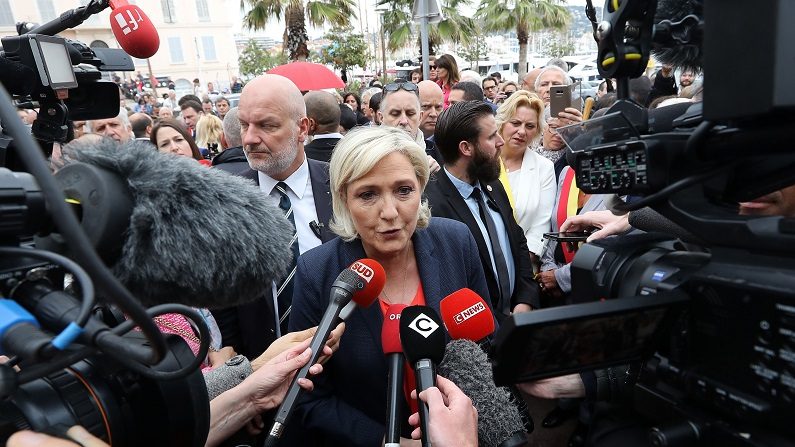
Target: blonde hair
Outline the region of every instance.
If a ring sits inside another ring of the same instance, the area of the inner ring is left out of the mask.
[[[346,202],[347,188],[349,184],[367,175],[381,159],[395,152],[405,155],[413,167],[422,193],[428,182],[430,174],[429,166],[424,148],[420,147],[406,132],[397,128],[382,126],[356,128],[348,133],[336,145],[330,161],[330,184],[332,200],[333,216],[330,223],[330,229],[348,243],[359,236],[355,228],[354,223]],[[417,228],[427,228],[431,216],[427,201],[423,199],[418,212]]]
[[[534,93],[529,92],[525,90],[519,90],[504,100],[504,101],[498,108],[496,112],[495,118],[498,129],[498,133],[501,135],[505,123],[511,120],[519,107],[527,107],[533,110],[537,113],[538,127],[539,132],[529,143],[530,147],[535,147],[541,141],[546,126],[546,122],[544,118],[545,107],[543,101]]]
[[[208,148],[210,144],[217,143],[220,150],[221,141],[221,137],[223,133],[223,122],[217,116],[210,114],[204,114],[198,121],[196,125],[196,142],[199,148]]]

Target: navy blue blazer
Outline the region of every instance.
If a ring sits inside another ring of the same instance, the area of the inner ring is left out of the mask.
[[[383,318],[378,302],[368,308],[355,310],[349,318],[338,350],[324,366],[324,373],[314,379],[315,390],[307,394],[296,409],[291,426],[300,427],[302,434],[312,436],[313,440],[303,440],[301,445],[334,446],[356,446],[369,447],[382,444],[385,432],[387,378],[388,370],[381,342]],[[428,228],[417,230],[412,238],[415,255],[426,304],[438,312],[440,299],[462,288],[468,287],[490,302],[486,283],[475,242],[465,224],[444,218],[432,218]],[[367,257],[359,239],[347,243],[337,238],[303,254],[298,260],[289,330],[296,331],[317,326],[328,304],[331,286],[341,271],[357,260]],[[408,436],[408,406],[403,402],[404,435]]]

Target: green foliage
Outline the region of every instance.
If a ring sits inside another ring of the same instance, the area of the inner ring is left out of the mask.
[[[286,63],[287,60],[283,53],[274,54],[258,46],[254,39],[250,39],[246,44],[240,55],[238,60],[241,74],[245,76],[255,76],[261,74],[270,69],[276,66]]]
[[[472,67],[475,67],[478,61],[487,57],[489,49],[482,32],[477,32],[472,38],[472,41],[468,44],[464,45],[461,52],[461,56],[472,63]]]
[[[333,27],[324,37],[332,42],[320,50],[320,59],[323,63],[333,65],[336,69],[341,70],[356,66],[364,68],[370,59],[368,52],[368,47],[362,34],[353,34],[353,27]]]
[[[544,52],[552,57],[561,57],[569,55],[573,55],[575,52],[575,46],[571,43],[566,42],[562,42],[558,40],[554,40],[549,42],[546,47]]]
[[[471,18],[464,16],[460,13],[462,6],[469,5],[472,0],[441,0],[440,4],[443,20],[436,24],[428,24],[430,55],[436,54],[435,47],[444,42],[452,42],[466,44],[471,41],[476,29],[474,22]],[[412,17],[412,7],[415,0],[377,0],[378,6],[384,6],[388,9],[384,14],[384,29],[388,37],[388,48],[392,51],[402,48],[413,38],[417,38],[417,47],[422,48],[419,42],[420,33]]]

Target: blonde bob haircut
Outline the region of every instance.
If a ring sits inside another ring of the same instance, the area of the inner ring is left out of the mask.
[[[498,129],[498,133],[502,135],[504,124],[511,120],[516,113],[517,109],[521,107],[527,107],[536,112],[538,121],[538,133],[529,144],[532,147],[538,146],[542,138],[546,125],[544,117],[545,106],[542,100],[534,93],[529,92],[525,90],[518,90],[503,102],[498,108],[496,112],[495,118]]]
[[[332,199],[333,216],[330,223],[330,229],[348,243],[359,236],[355,228],[354,223],[346,202],[348,185],[368,174],[380,160],[395,152],[405,155],[413,167],[422,193],[428,183],[430,172],[425,150],[421,147],[404,131],[394,127],[379,126],[375,127],[362,127],[349,132],[337,143],[330,161],[330,184]],[[423,200],[418,211],[417,228],[424,228],[428,226],[431,214],[427,201]]]

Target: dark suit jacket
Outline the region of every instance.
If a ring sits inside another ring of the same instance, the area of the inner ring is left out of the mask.
[[[320,138],[322,139],[317,139],[304,146],[306,156],[310,159],[321,161],[328,163],[329,162],[334,148],[339,140],[339,138]]]
[[[529,251],[523,231],[514,218],[513,211],[503,185],[498,181],[490,182],[491,191],[484,187],[484,191],[497,205],[501,216],[507,227],[507,233],[512,252],[516,275],[513,294],[510,303],[498,302],[499,286],[492,267],[487,245],[474,217],[466,203],[444,170],[437,172],[426,188],[425,193],[430,205],[433,216],[450,218],[465,223],[476,241],[480,258],[492,300],[492,307],[503,317],[507,316],[515,305],[521,303],[530,304],[535,310],[540,306],[538,285],[532,280],[533,272]]]
[[[382,444],[385,431],[387,378],[388,370],[381,342],[383,318],[378,301],[368,308],[355,310],[348,320],[338,350],[324,366],[324,373],[314,378],[315,390],[307,394],[295,411],[292,425],[300,428],[301,434],[315,438],[287,444],[298,446],[355,446],[370,447]],[[477,247],[463,224],[446,219],[432,218],[429,228],[417,230],[412,239],[426,304],[439,312],[439,300],[455,291],[467,286],[488,301],[488,293],[481,266],[477,259]],[[298,261],[289,330],[295,331],[317,326],[328,304],[331,286],[341,271],[357,260],[366,257],[359,238],[347,244],[339,238],[303,254]],[[404,436],[410,434],[404,420]],[[402,416],[408,416],[405,402]]]
[[[276,338],[272,296],[269,292],[267,295],[251,303],[225,309],[216,310],[212,312],[217,321],[222,334],[224,346],[232,346],[238,354],[242,354],[250,359],[254,359],[266,349]],[[319,221],[322,225],[320,241],[325,242],[336,237],[327,227],[332,213],[329,181],[328,164],[310,159],[308,164],[316,211]],[[254,181],[258,185],[258,172],[250,169],[239,174]]]

